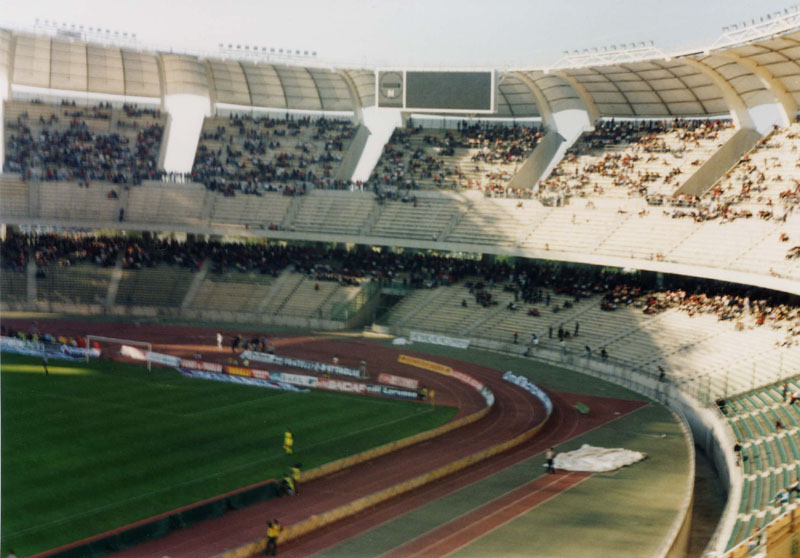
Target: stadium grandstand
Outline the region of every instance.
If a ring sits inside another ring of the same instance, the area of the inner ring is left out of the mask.
[[[461,98],[456,72],[387,71],[370,67],[330,67],[302,60],[258,60],[232,55],[198,56],[93,42],[90,37],[0,28],[0,158],[0,306],[4,322],[30,316],[148,324],[181,323],[208,327],[383,335],[392,338],[454,340],[498,355],[566,369],[627,388],[675,413],[688,444],[705,454],[726,495],[702,548],[689,551],[692,500],[703,499],[690,487],[654,532],[656,556],[790,557],[797,547],[800,456],[800,338],[800,12],[792,9],[760,25],[726,30],[722,39],[703,50],[668,53],[648,47],[568,55],[547,68],[478,68],[459,77],[486,94]],[[400,124],[380,135],[369,111],[391,111]],[[428,82],[450,91],[445,99],[425,89]],[[582,124],[565,123],[564,113],[581,113]]]

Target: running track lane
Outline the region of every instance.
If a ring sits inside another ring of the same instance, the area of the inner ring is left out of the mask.
[[[638,402],[551,392],[556,409],[552,418],[541,432],[529,443],[435,483],[422,491],[415,491],[289,544],[280,550],[283,556],[306,556],[357,534],[421,505],[438,493],[447,494],[539,453],[550,445],[555,445],[603,424],[642,405]],[[239,544],[264,536],[264,517],[279,517],[285,525],[303,519],[313,512],[308,509],[307,491],[318,488],[317,499],[337,497],[332,504],[340,505],[359,496],[344,471],[327,478],[329,482],[319,486],[308,482],[301,495],[290,499],[272,500],[172,534],[174,545],[161,546],[168,541],[161,539],[132,548],[118,556],[211,556],[220,539],[227,539],[235,532]],[[396,360],[399,353],[414,354],[410,351],[400,351],[365,341],[343,341],[308,337],[269,336],[281,354],[325,361],[336,353],[342,358],[343,364],[356,364],[359,359],[368,360],[370,372],[383,371],[419,378],[437,391],[437,402],[460,407],[460,416],[469,407],[475,408],[476,393],[445,377],[397,364]],[[202,328],[141,324],[40,320],[41,329],[72,335],[81,335],[89,332],[122,338],[149,340],[166,351],[190,355],[201,351],[209,361],[230,357],[228,350],[216,350],[214,332]],[[508,421],[530,413],[530,400],[517,388],[501,380],[499,371],[440,357],[420,354],[416,356],[447,364],[472,375],[490,385],[504,408],[499,414],[498,409],[474,426],[493,443],[503,441],[496,428],[509,427]],[[450,452],[453,448],[441,443],[428,442],[426,451],[414,458],[418,462]],[[371,462],[360,469],[358,483],[370,477],[390,473],[381,463]],[[594,412],[588,417],[579,415],[569,406],[578,400],[586,401]],[[15,320],[15,327],[26,329],[30,320]],[[297,514],[295,508],[301,508],[305,512]],[[233,331],[223,331],[227,338]],[[390,459],[402,458],[395,453]]]
[[[318,530],[298,540],[288,542],[281,546],[280,555],[284,558],[303,558],[314,555],[395,519],[428,503],[463,489],[502,470],[520,463],[542,453],[549,447],[559,445],[612,422],[648,404],[644,402],[559,392],[550,394],[554,407],[553,415],[541,431],[530,441],[488,460],[476,464],[457,474],[446,477],[427,486],[423,489],[404,494],[359,514]],[[591,415],[581,415],[571,406],[579,401],[585,402],[592,410]]]
[[[174,558],[196,558],[200,556],[213,556],[265,536],[265,519],[277,518],[285,525],[290,525],[402,482],[517,436],[541,423],[545,416],[543,405],[529,393],[502,379],[500,371],[449,359],[434,357],[437,362],[448,364],[487,383],[495,394],[496,404],[482,420],[439,437],[301,485],[298,496],[269,500],[172,533],[162,538],[144,543],[113,555],[118,557],[167,556]],[[400,351],[373,343],[308,339],[309,354],[317,351],[316,343],[326,346],[328,354],[346,354],[352,357],[368,359],[373,372],[377,370],[408,376],[419,371],[396,362]],[[464,385],[452,379],[433,373],[422,371],[427,385],[439,384],[460,390]],[[291,352],[304,353],[299,343]],[[480,397],[473,389],[467,397]],[[402,351],[423,358],[431,356]],[[303,447],[297,446],[297,456]]]
[[[591,476],[587,473],[564,472],[554,475],[543,475],[521,487],[517,488],[474,510],[434,529],[415,539],[384,554],[379,558],[440,558],[457,550],[574,486]]]

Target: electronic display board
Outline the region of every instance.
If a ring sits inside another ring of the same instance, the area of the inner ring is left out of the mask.
[[[376,74],[376,97],[378,107],[400,109],[418,112],[489,113],[495,112],[495,94],[496,84],[495,73],[491,71],[428,71],[406,70],[378,70]]]

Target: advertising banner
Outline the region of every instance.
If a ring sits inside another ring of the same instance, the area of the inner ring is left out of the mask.
[[[223,364],[207,362],[188,359],[180,359],[180,367],[195,370],[201,370],[220,374],[223,373]]]
[[[481,391],[485,385],[473,377],[469,375],[456,370],[453,370],[450,375],[452,377],[472,387],[477,391]]]
[[[366,392],[366,384],[334,379],[323,379],[325,378],[317,380],[316,387],[333,391],[348,393],[357,393],[361,394]]]
[[[178,368],[179,372],[189,377],[244,385],[286,390],[286,391],[305,392],[309,390],[294,386],[290,384],[255,378],[249,378],[236,375],[232,375],[213,373],[200,370],[193,370],[182,368]]]
[[[464,349],[468,348],[470,341],[466,339],[455,338],[441,335],[431,334],[421,332],[411,331],[409,337],[411,341],[428,343],[447,346],[457,348]]]
[[[18,338],[2,336],[0,339],[0,345],[3,349],[10,348],[15,348],[20,349],[28,347],[29,343],[25,341]]]
[[[6,337],[0,337],[0,351],[31,356],[37,356],[42,357],[45,353],[50,358],[74,361],[84,360],[87,356],[96,357],[100,357],[100,351],[96,349],[84,349],[77,347],[73,347],[69,345],[49,344],[24,340],[18,338]]]
[[[327,372],[332,374],[357,378],[361,378],[361,372],[358,370],[332,364],[280,356],[252,351],[242,351],[240,358],[273,364],[283,366],[308,370],[319,373]]]
[[[418,395],[416,391],[409,390],[386,386],[381,386],[381,395],[388,397],[407,399],[414,400],[418,399]]]
[[[484,398],[488,406],[492,406],[494,404],[495,400],[493,393],[488,387],[484,386],[482,390],[481,389],[481,394]]]
[[[389,374],[381,373],[378,377],[378,382],[384,384],[407,388],[412,390],[416,390],[418,386],[418,380]]]
[[[180,365],[180,358],[173,356],[159,353],[142,351],[141,349],[127,345],[123,345],[120,350],[120,354],[129,358],[145,361],[149,359],[153,363],[176,367]]]
[[[290,373],[276,372],[270,372],[270,378],[274,380],[307,387],[316,387],[318,382],[318,378],[311,376],[302,375]]]
[[[70,345],[66,345],[62,344],[60,347],[60,351],[65,354],[74,357],[87,358],[85,357],[99,358],[101,354],[100,349],[92,348],[74,347]]]
[[[494,402],[494,397],[491,391],[485,387],[483,383],[468,374],[455,370],[448,366],[430,361],[406,355],[399,355],[398,362],[432,371],[441,374],[450,376],[457,380],[470,386],[477,391],[481,392],[490,407]]]
[[[251,377],[253,376],[251,368],[247,368],[238,366],[232,366],[228,365],[230,366],[226,366],[225,370],[227,374],[232,375],[244,377]],[[267,380],[269,377],[267,375]]]
[[[451,367],[434,362],[406,355],[400,355],[398,358],[398,362],[424,369],[445,375],[450,375],[452,371]]]
[[[179,358],[174,356],[158,353],[150,352],[147,356],[151,362],[168,366],[178,366],[180,362]]]
[[[548,416],[552,413],[553,405],[548,395],[536,385],[523,376],[516,375],[511,371],[506,371],[503,376],[503,379],[531,393],[544,404]]]

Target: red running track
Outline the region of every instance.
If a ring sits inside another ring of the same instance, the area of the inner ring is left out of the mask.
[[[382,555],[381,558],[440,558],[457,550],[473,540],[481,537],[568,489],[589,477],[589,473],[563,472],[552,475],[544,475],[474,510],[432,530]]]
[[[300,495],[260,503],[144,544],[115,555],[121,557],[160,556],[168,555],[172,558],[195,558],[199,556],[212,556],[237,547],[264,536],[266,518],[277,518],[285,525],[290,525],[417,476],[517,436],[533,428],[545,419],[545,411],[541,403],[526,392],[500,379],[500,372],[469,364],[450,362],[437,358],[437,362],[445,362],[488,383],[495,394],[496,404],[482,420],[444,435],[323,478],[300,485]],[[328,354],[354,354],[369,358],[370,366],[379,361],[386,365],[380,369],[409,376],[410,367],[396,364],[398,352],[375,344],[327,341],[319,343],[337,351]],[[447,389],[457,382],[432,373],[424,374],[426,384],[438,391]]]
[[[405,494],[362,513],[312,533],[302,539],[282,545],[279,554],[284,558],[299,558],[313,555],[435,500],[467,487],[504,469],[517,464],[543,452],[550,446],[555,446],[609,423],[644,406],[645,402],[565,393],[549,393],[554,405],[553,415],[543,429],[530,441],[493,458],[475,465],[457,474],[428,485],[424,489]],[[571,406],[579,401],[586,403],[592,410],[591,415],[581,415]],[[456,541],[462,546],[477,538],[469,532],[462,531]],[[538,476],[542,471],[534,471],[531,476]]]
[[[420,379],[428,388],[437,390],[437,403],[460,407],[459,415],[469,414],[482,407],[482,399],[474,390],[452,379],[397,363],[398,354],[410,354],[445,364],[475,377],[488,385],[495,395],[495,406],[482,420],[437,438],[302,485],[300,495],[266,501],[187,528],[116,554],[120,557],[167,556],[173,558],[213,556],[265,536],[266,519],[277,518],[285,525],[290,525],[422,474],[515,437],[535,427],[546,417],[542,404],[527,392],[501,379],[502,372],[473,364],[396,349],[370,342],[306,337],[269,337],[279,354],[327,362],[336,354],[343,366],[355,366],[362,360],[367,360],[370,373],[387,372]],[[574,410],[568,394],[552,395],[555,407],[553,416],[541,433],[528,443],[435,483],[314,533],[281,549],[281,556],[306,556],[343,540],[442,495],[447,494],[540,452],[545,448],[606,423],[621,414],[639,407],[643,403],[581,396],[580,400],[590,405],[593,414],[584,417]],[[202,354],[206,360],[223,360],[231,354],[215,347],[215,332],[200,328],[112,323],[89,323],[39,320],[39,330],[61,335],[94,334],[153,342],[155,350],[184,355]],[[3,320],[23,330],[28,322]]]

